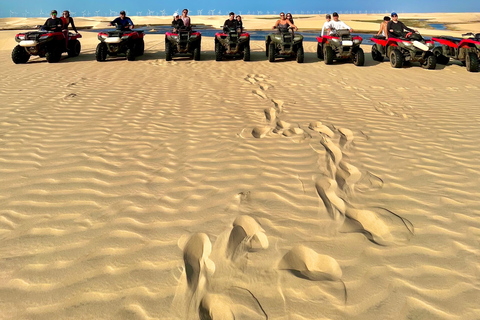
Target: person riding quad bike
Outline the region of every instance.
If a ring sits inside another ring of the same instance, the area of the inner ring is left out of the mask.
[[[190,24],[190,18],[186,15],[188,11],[182,13],[186,16],[182,18],[175,12],[172,23],[173,31],[165,33],[165,51],[166,61],[171,61],[174,56],[185,57],[190,57],[197,61],[200,60],[201,40],[201,33],[192,31]]]
[[[61,19],[57,18],[57,11],[52,9],[51,18],[47,19],[44,25],[40,26],[41,31],[34,31],[16,34],[15,40],[19,44],[12,50],[12,60],[15,64],[26,63],[32,55],[37,55],[41,57],[45,57],[49,63],[54,63],[60,61],[63,52],[67,52],[69,57],[77,57],[80,53],[81,47],[78,39],[82,37],[80,34],[67,33],[68,41],[66,43],[65,35],[62,31],[63,27],[63,23]]]
[[[226,20],[223,26],[223,31],[221,34],[220,32],[215,34],[215,47],[216,61],[221,61],[224,56],[233,58],[242,57],[244,61],[250,61],[250,37],[248,33],[243,33],[242,30],[243,27],[240,27],[237,20],[235,19],[235,15],[232,11],[229,15],[229,19]]]
[[[133,30],[134,25],[131,19],[125,16],[125,11],[121,11],[119,17],[109,23],[109,25],[116,25],[116,31],[101,32],[97,35],[100,42],[97,46],[95,54],[97,61],[105,61],[108,55],[112,56],[125,55],[128,61],[134,61],[136,57],[144,54],[144,32],[141,30]]]
[[[276,57],[285,58],[295,58],[299,64],[304,62],[303,35],[293,33],[299,29],[286,18],[283,12],[279,14],[281,19],[277,21],[273,28],[278,30],[278,32],[267,35],[265,43],[266,45],[266,54],[270,62],[274,62]]]
[[[463,39],[444,36],[437,37],[433,37],[432,40],[441,44],[441,45],[434,48],[433,52],[437,58],[437,62],[445,65],[449,63],[450,58],[460,61],[466,68],[470,72],[475,72],[479,71],[480,49],[480,33],[475,34],[473,33],[462,34]]]
[[[390,59],[391,66],[395,68],[401,68],[405,62],[419,62],[424,69],[435,69],[437,61],[435,56],[431,50],[432,50],[434,46],[433,41],[424,39],[421,35],[414,30],[406,27],[402,23],[398,21],[398,16],[395,12],[391,14],[392,20],[387,25],[388,39],[382,36],[375,36],[370,39],[375,43],[372,47],[372,59],[380,62],[384,60],[384,56]],[[402,30],[408,30],[411,31],[407,33]]]

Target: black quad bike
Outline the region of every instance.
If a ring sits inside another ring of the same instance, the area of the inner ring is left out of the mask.
[[[466,68],[470,72],[475,72],[479,71],[480,49],[480,33],[472,34],[474,33],[462,34],[463,39],[444,36],[438,37],[433,37],[432,40],[441,44],[441,45],[434,48],[433,52],[435,55],[439,64],[448,64],[450,58],[460,61]]]
[[[223,32],[219,32],[215,34],[215,53],[216,61],[222,61],[223,57],[230,58],[243,58],[244,61],[250,61],[250,35],[247,33],[241,32],[241,29],[237,29],[231,28]]]
[[[202,33],[186,29],[181,29],[171,32],[166,32],[165,37],[165,49],[166,61],[171,61],[173,57],[187,57],[192,58],[196,61],[200,61],[201,43],[201,34]]]
[[[41,57],[46,57],[46,60],[50,63],[54,63],[60,61],[63,52],[67,52],[69,57],[75,57],[79,55],[81,50],[81,45],[78,39],[83,37],[79,34],[68,33],[68,45],[66,42],[64,32],[40,31],[32,31],[30,32],[20,33],[16,35],[15,39],[18,44],[12,51],[12,61],[16,64],[26,63],[32,55],[37,55]]]
[[[96,48],[95,56],[97,61],[106,61],[107,55],[114,56],[125,55],[128,61],[134,61],[136,57],[144,54],[144,30],[136,30],[124,29],[118,25],[115,31],[101,32],[97,35],[100,42]]]
[[[334,60],[350,60],[357,66],[363,66],[365,62],[364,52],[360,45],[363,39],[359,36],[352,36],[349,30],[336,30],[335,34],[328,36],[323,36],[317,37],[318,44],[317,45],[317,57],[320,59],[324,59],[325,64],[332,64]]]
[[[274,62],[276,58],[296,59],[298,63],[303,63],[304,59],[303,36],[300,34],[293,33],[293,29],[289,28],[287,29],[278,29],[279,32],[270,34],[266,36],[266,54],[268,58],[269,62]]]
[[[381,62],[384,60],[384,56],[390,59],[391,66],[394,68],[401,68],[405,62],[419,62],[424,69],[435,69],[437,61],[435,56],[431,50],[433,49],[434,45],[433,41],[424,39],[420,34],[410,32],[395,36],[387,39],[383,36],[375,36],[370,39],[374,42],[372,49],[372,56],[373,60]]]

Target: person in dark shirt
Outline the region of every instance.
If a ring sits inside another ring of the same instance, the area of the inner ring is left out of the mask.
[[[286,15],[286,19],[288,20],[293,24],[294,24],[294,20],[292,15],[291,13],[287,13]]]
[[[57,18],[57,12],[56,10],[52,10],[51,13],[51,18],[48,18],[42,27],[42,29],[48,31],[61,32],[63,28],[63,23],[61,19],[59,18]]]
[[[114,20],[109,23],[110,27],[112,25],[116,25],[122,29],[120,30],[133,29],[134,27],[134,25],[132,21],[128,16],[127,18],[124,10],[120,11],[120,16]]]
[[[410,32],[417,32],[417,30],[412,29],[405,26],[402,22],[398,21],[398,16],[396,12],[392,12],[391,16],[392,20],[388,22],[387,27],[388,35],[389,39],[391,37],[395,38],[402,37],[404,33],[404,29]]]
[[[242,17],[239,15],[237,15],[236,18],[237,24],[237,28],[241,30],[239,31],[242,32],[244,31],[243,26]]]
[[[68,26],[71,25],[72,29],[76,32],[74,33],[78,33],[78,32],[75,26],[73,18],[70,15],[69,11],[68,10],[64,10],[63,13],[62,17],[60,19],[62,20],[63,24],[63,30],[68,30]]]
[[[173,16],[172,26],[173,28],[173,32],[175,33],[179,31],[181,29],[186,29],[184,25],[183,21],[180,17],[178,13],[175,13]]]
[[[227,32],[231,29],[237,30],[237,20],[235,20],[235,16],[234,12],[230,12],[229,14],[229,18],[226,20],[225,20],[223,28],[224,32]]]

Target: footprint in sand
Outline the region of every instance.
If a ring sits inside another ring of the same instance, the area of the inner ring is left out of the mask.
[[[189,238],[184,245],[180,243],[179,245],[183,250],[183,256],[188,287],[193,294],[198,289],[203,290],[206,284],[207,279],[215,272],[215,265],[213,261],[209,259],[212,249],[212,245],[207,235],[203,233],[196,233]]]
[[[207,293],[202,299],[199,306],[199,314],[200,320],[213,320],[217,319],[228,320],[235,320],[235,316],[232,311],[230,307],[233,303],[230,298],[223,295]]]
[[[354,191],[355,185],[362,177],[361,172],[354,166],[345,161],[341,161],[339,165],[338,169],[336,173],[336,180],[340,188],[344,191],[348,193],[352,193]]]
[[[324,125],[320,121],[316,121],[309,124],[309,129],[320,133],[329,137],[329,138],[333,138],[334,137],[334,133],[331,129]]]
[[[326,137],[323,137],[320,142],[324,147],[337,167],[343,157],[343,154],[339,147],[336,146],[332,141],[332,140]]]
[[[74,98],[78,95],[74,93],[71,93],[69,94],[65,96],[64,96],[63,100],[69,100]]]
[[[252,133],[253,137],[258,138],[263,138],[267,136],[272,130],[270,127],[266,126],[262,127],[255,127],[252,131]]]
[[[315,186],[318,194],[322,200],[328,212],[333,220],[338,222],[341,224],[343,223],[344,219],[345,212],[347,207],[345,201],[337,196],[338,185],[336,181],[332,179],[325,177],[315,180]]]
[[[340,140],[340,145],[342,148],[346,148],[347,147],[351,144],[354,138],[354,135],[352,131],[348,129],[344,128],[339,128],[338,131],[340,134],[341,135]]]
[[[302,245],[300,245],[293,248],[285,254],[278,265],[279,270],[288,270],[296,276],[302,278],[314,281],[320,281],[324,280],[341,282],[343,286],[345,294],[345,303],[347,300],[346,286],[342,279],[342,271],[340,266],[335,259],[327,255],[318,254],[316,251]]]
[[[252,93],[263,99],[267,99],[267,97],[265,93],[261,90],[257,89],[253,90],[252,89]]]
[[[244,255],[245,253],[268,248],[269,244],[268,239],[263,228],[250,216],[243,215],[238,217],[237,217],[233,223],[233,227],[230,233],[226,254],[228,258],[234,260]]]
[[[276,118],[276,109],[272,107],[264,110],[265,116],[267,121],[274,121]]]
[[[274,105],[274,106],[277,110],[278,113],[282,113],[283,112],[284,102],[283,100],[273,99],[271,99],[271,101]]]

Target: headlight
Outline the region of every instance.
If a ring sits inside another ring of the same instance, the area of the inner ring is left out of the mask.
[[[432,43],[427,43],[427,45],[430,49],[434,47],[434,44]]]
[[[190,38],[195,38],[198,36],[196,34],[192,34],[191,33]]]
[[[336,43],[340,43],[340,40],[338,39],[332,38],[331,41]]]
[[[352,41],[354,42],[353,43],[357,45],[358,44],[360,44],[360,40],[356,39]]]
[[[39,37],[39,40],[43,40],[47,39],[50,35],[46,34],[48,35],[43,35]]]
[[[105,34],[100,35],[101,38],[106,39],[108,36]]]
[[[23,33],[22,35],[18,35],[18,39],[23,40],[25,40],[25,36]]]
[[[404,46],[405,45],[408,47],[412,46],[412,43],[410,42],[404,42]]]

